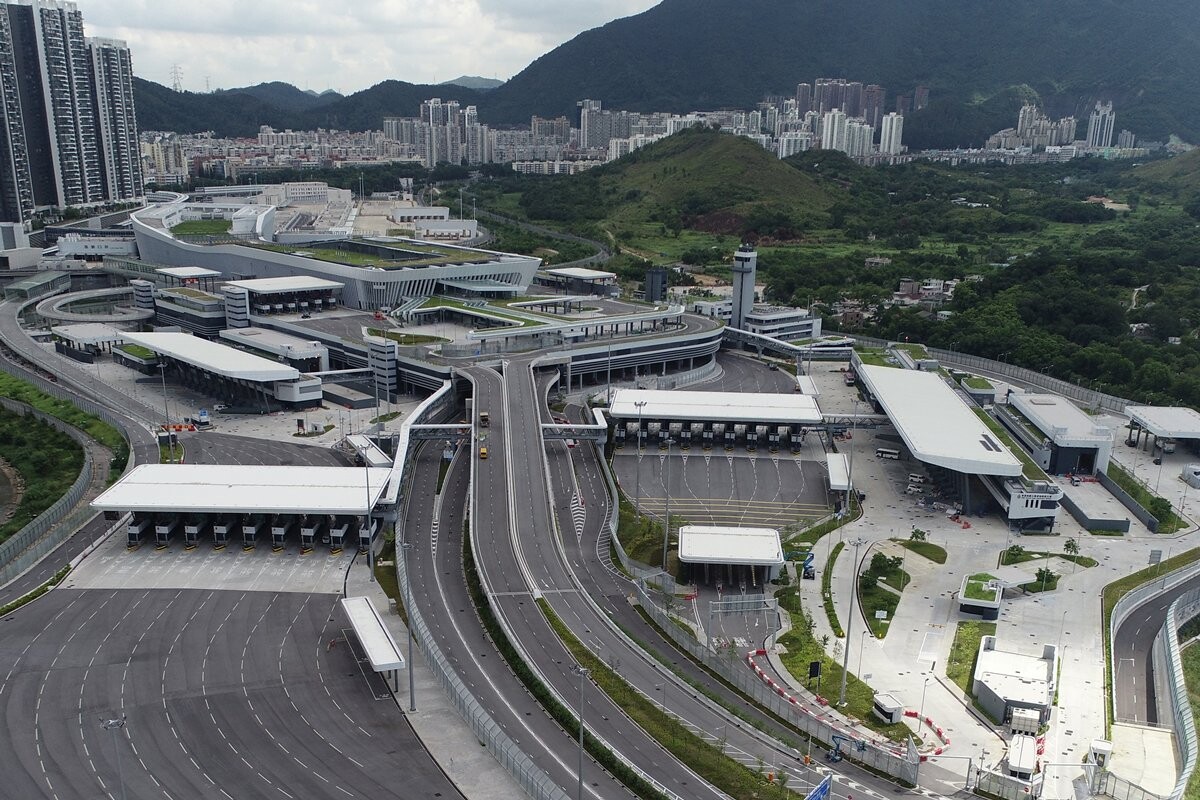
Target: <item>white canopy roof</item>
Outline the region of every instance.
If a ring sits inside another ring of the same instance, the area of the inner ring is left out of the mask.
[[[719,422],[781,424],[818,424],[824,419],[814,397],[797,393],[777,393],[697,392],[688,391],[619,389],[615,392],[610,410],[611,416],[626,419],[639,418],[639,403],[646,403],[641,409],[642,420],[714,421]]]
[[[546,270],[547,274],[561,277],[565,277],[586,280],[602,280],[611,279],[616,277],[616,273],[579,267],[565,267]]]
[[[1126,412],[1132,421],[1140,425],[1152,434],[1159,438],[1188,439],[1200,439],[1200,413],[1190,407],[1126,406]]]
[[[842,453],[827,453],[826,457],[829,476],[829,487],[831,491],[847,491],[851,486],[847,456]]]
[[[220,276],[222,273],[209,269],[196,266],[181,266],[177,267],[166,267],[155,269],[156,273],[180,279],[214,277]]]
[[[405,662],[391,633],[384,624],[377,610],[369,598],[364,595],[340,599],[340,603],[375,672],[403,669]]]
[[[897,429],[906,446],[918,460],[962,473],[1007,476],[1019,476],[1022,472],[1022,464],[976,415],[962,398],[936,373],[867,365],[858,368],[859,375]]]
[[[784,562],[779,532],[775,529],[688,525],[679,528],[679,561],[687,563],[706,563],[769,566],[779,565]]]
[[[194,513],[339,514],[361,516],[378,503],[392,470],[381,468],[165,464],[144,464],[136,467],[91,503],[96,510]]]
[[[345,284],[330,280],[307,276],[298,275],[281,277],[227,281],[224,285],[242,288],[255,293],[261,294],[319,290],[339,288]]]
[[[105,343],[116,343],[121,342],[126,338],[127,334],[112,327],[101,323],[81,323],[71,325],[55,326],[51,328],[52,333],[80,345],[97,345]]]
[[[128,341],[141,345],[162,355],[188,363],[224,377],[260,382],[288,381],[298,379],[301,373],[296,368],[231,347],[185,333],[170,332],[137,333],[129,332],[123,337]]]

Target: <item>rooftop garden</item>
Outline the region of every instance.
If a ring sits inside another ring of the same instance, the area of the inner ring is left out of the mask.
[[[457,299],[437,296],[428,298],[419,308],[420,310],[438,308],[447,308],[475,315],[493,318],[510,322],[519,327],[531,327],[545,324],[544,322],[520,316],[513,312],[499,310],[489,305],[479,306],[471,306]]]
[[[128,343],[116,346],[116,349],[120,350],[136,358],[147,360],[156,360],[158,357],[154,351],[146,347],[136,344]]]
[[[1022,473],[1025,478],[1032,481],[1050,481],[1049,476],[1032,459],[1023,448],[1019,446],[994,418],[984,410],[980,408],[973,408],[974,412],[989,429],[1022,464]]]
[[[862,349],[854,348],[863,364],[868,365],[886,367],[893,367],[896,365],[890,361],[886,351],[878,349]]]
[[[385,330],[378,328],[368,328],[368,335],[385,338],[399,343],[403,345],[416,345],[446,342],[448,340],[441,337],[430,335],[412,334],[408,334],[401,331],[391,330]]]
[[[209,235],[218,236],[227,234],[231,228],[231,220],[223,219],[205,219],[185,221],[174,226],[170,230],[173,235]]]
[[[962,383],[966,388],[982,391],[989,391],[995,388],[991,382],[985,378],[977,376],[969,376],[963,379]]]
[[[487,261],[486,255],[428,245],[405,245],[401,247],[387,247],[365,243],[359,244],[352,240],[339,243],[318,243],[307,245],[287,245],[256,242],[245,245],[259,249],[356,267],[375,267],[381,269],[396,269]]]
[[[997,579],[989,573],[977,573],[969,576],[966,582],[963,594],[964,598],[972,600],[993,601],[998,600],[1002,590],[998,588],[989,588],[988,584]]]

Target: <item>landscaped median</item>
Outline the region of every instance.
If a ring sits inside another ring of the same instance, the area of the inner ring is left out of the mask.
[[[839,542],[833,546],[822,574],[822,602],[829,623],[834,635],[840,638],[844,638],[845,634],[838,620],[832,597],[831,585],[834,566],[837,558],[844,548],[844,542]]]
[[[971,701],[973,706],[982,713],[987,714],[975,700],[972,690],[973,677],[977,662],[981,639],[985,636],[995,636],[997,631],[997,624],[992,622],[960,621],[957,626],[945,670],[947,677],[957,685]]]
[[[857,585],[862,615],[873,635],[880,640],[886,636],[903,591],[912,578],[901,567],[902,557],[891,557],[878,552],[873,555],[868,567],[858,578]]]
[[[1187,527],[1187,523],[1176,514],[1169,500],[1154,493],[1118,464],[1114,461],[1110,461],[1106,472],[1107,476],[1129,495],[1135,501],[1158,520],[1159,526],[1156,533],[1165,534],[1174,533]]]

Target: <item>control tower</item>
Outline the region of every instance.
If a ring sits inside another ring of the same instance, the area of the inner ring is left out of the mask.
[[[746,316],[752,311],[755,299],[755,287],[757,252],[749,245],[742,244],[734,255],[733,272],[732,316],[729,323],[730,327],[744,330]]]

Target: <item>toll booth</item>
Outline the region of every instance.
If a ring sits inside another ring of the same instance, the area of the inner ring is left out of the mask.
[[[379,520],[370,517],[369,524],[359,526],[359,548],[360,552],[366,552],[370,546],[379,525]]]
[[[320,516],[308,516],[301,522],[300,531],[302,551],[313,549],[318,536],[322,536],[323,543],[329,542],[328,530],[328,518]]]
[[[211,522],[208,518],[198,516],[185,519],[183,529],[184,529],[185,545],[185,549],[194,549],[198,544],[200,538],[206,534]]]
[[[271,529],[271,535],[272,549],[279,550],[284,547],[287,536],[294,533],[297,527],[297,520],[294,516],[288,515],[281,515],[272,522]]]
[[[135,547],[141,544],[145,534],[152,523],[152,518],[148,515],[134,513],[131,517],[127,527],[127,545],[130,547]]]
[[[244,520],[242,525],[243,543],[243,548],[255,548],[257,538],[262,531],[265,525],[265,521],[261,515],[252,515]]]
[[[214,522],[212,527],[215,547],[222,550],[228,543],[230,535],[238,525],[236,517],[226,517]]]
[[[330,524],[329,531],[329,542],[331,550],[335,552],[340,552],[350,528],[351,524],[350,518],[343,516],[339,516]]]

